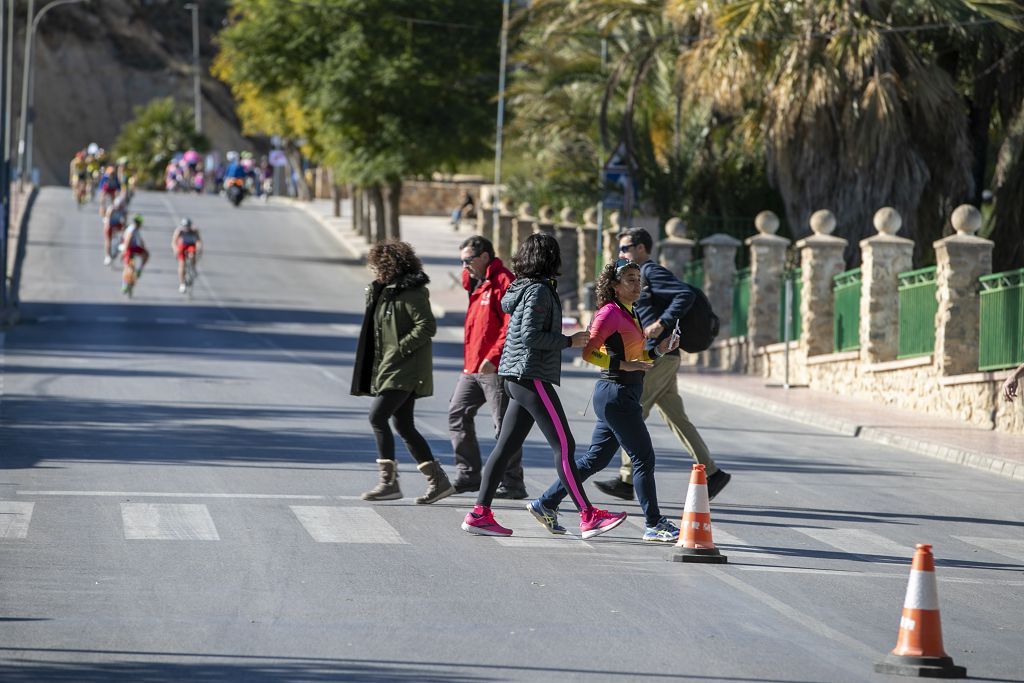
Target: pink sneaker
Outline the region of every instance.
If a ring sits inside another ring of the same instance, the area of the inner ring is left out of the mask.
[[[477,505],[470,513],[467,513],[461,526],[464,531],[472,534],[488,536],[512,536],[513,530],[501,526],[496,522],[490,508]]]
[[[627,513],[623,512],[617,513],[613,513],[593,507],[583,510],[580,514],[580,528],[583,539],[588,539],[613,529],[621,524],[627,518]]]

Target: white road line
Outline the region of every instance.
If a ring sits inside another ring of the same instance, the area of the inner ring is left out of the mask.
[[[1024,539],[989,538],[957,536],[952,537],[956,539],[1017,561],[1024,562]]]
[[[34,507],[34,503],[25,503],[9,501],[0,501],[0,540],[22,539],[26,538]]]
[[[569,533],[562,535],[549,534],[527,510],[498,510],[496,514],[496,520],[502,525],[512,529],[515,534],[511,537],[493,537],[499,545],[522,548],[575,549],[582,547],[593,549],[593,545],[581,539],[577,530],[568,525]],[[564,527],[568,521],[572,524],[577,518],[577,514],[566,515],[569,520],[561,520]]]
[[[742,571],[750,571],[776,573],[784,573],[807,574],[827,576],[900,579],[904,581],[908,581],[908,573],[861,572],[853,570],[789,567],[758,566],[750,565],[737,565],[736,568]],[[998,586],[1024,586],[1024,580],[981,579],[958,577],[944,577],[939,573],[936,580],[942,583]]]
[[[85,491],[63,490],[17,490],[17,495],[36,496],[87,496],[110,497],[139,498],[145,497],[168,498],[199,498],[254,499],[314,500],[323,500],[327,496],[319,495],[278,494],[230,493],[176,492],[144,492],[122,491]]]
[[[216,541],[221,539],[205,504],[136,503],[120,503],[124,528],[124,539],[129,540],[191,540]]]
[[[834,529],[819,529],[790,527],[794,530],[849,554],[862,556],[869,555],[879,555],[899,557],[906,557],[909,562],[914,553],[914,546],[897,543],[877,534],[865,530],[844,528]]]
[[[372,508],[358,507],[295,506],[289,506],[304,528],[316,542],[327,543],[406,544],[406,542],[392,526]]]
[[[104,323],[123,323],[127,322],[127,317],[123,316],[100,316],[96,318],[97,322]]]
[[[48,315],[46,316],[40,316],[37,320],[38,323],[63,322],[67,320],[67,316],[59,315],[54,315],[52,316]]]

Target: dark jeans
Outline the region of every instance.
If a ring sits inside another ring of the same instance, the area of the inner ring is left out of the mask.
[[[395,441],[387,420],[391,419],[395,429],[418,464],[429,462],[434,459],[428,444],[424,438],[416,429],[414,423],[414,415],[415,395],[411,392],[392,390],[385,390],[376,397],[371,405],[369,416],[369,420],[376,438],[379,457],[382,460],[395,460]]]
[[[580,477],[576,470],[574,455],[575,443],[559,398],[550,383],[529,379],[517,380],[506,378],[505,387],[510,400],[496,445],[484,466],[481,488],[476,501],[478,505],[490,506],[502,475],[513,454],[521,449],[527,436],[535,424],[540,428],[552,449],[557,474],[579,510],[592,507],[583,490]]]
[[[643,388],[642,384],[626,385],[600,379],[596,385],[593,398],[595,413],[598,419],[594,427],[590,446],[586,453],[575,460],[576,468],[582,481],[605,468],[621,446],[629,455],[633,464],[633,485],[648,526],[653,526],[660,521],[661,515],[657,500],[654,474],[655,466],[655,456],[650,436],[645,424],[640,399]],[[562,482],[556,481],[540,497],[540,502],[549,509],[556,509],[567,494]]]
[[[480,407],[485,404],[489,406],[495,431],[495,439],[500,434],[502,421],[508,405],[508,397],[503,387],[504,380],[496,374],[485,374],[463,373],[459,379],[450,402],[448,417],[450,433],[457,471],[456,481],[479,482],[481,478],[481,455],[476,433],[475,418]],[[509,489],[524,489],[522,458],[522,449],[512,454],[501,482]]]

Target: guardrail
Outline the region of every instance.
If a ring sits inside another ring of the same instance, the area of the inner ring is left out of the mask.
[[[834,327],[834,351],[840,352],[859,349],[860,304],[862,281],[862,272],[860,267],[836,275],[833,279]]]
[[[736,271],[733,281],[731,323],[731,336],[745,336],[748,332],[748,315],[750,299],[750,282],[751,272],[749,268],[744,268]]]
[[[1024,268],[980,277],[979,370],[986,371],[1012,367],[1024,362]]]
[[[899,321],[898,358],[909,358],[933,353],[935,344],[935,317],[938,306],[936,298],[936,266],[899,273],[898,297],[899,303]]]
[[[802,332],[801,305],[802,281],[802,270],[798,268],[783,272],[783,282],[780,294],[779,341],[784,341],[786,337],[785,332],[785,320],[786,316],[785,305],[785,283],[788,279],[791,283],[791,317],[789,335],[789,341],[798,340]]]

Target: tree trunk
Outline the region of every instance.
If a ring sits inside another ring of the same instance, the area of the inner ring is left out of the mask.
[[[333,216],[340,218],[341,216],[341,200],[342,196],[341,187],[335,181],[335,175],[333,170],[329,169],[327,171],[327,176],[330,188],[330,193],[332,201]]]
[[[387,240],[388,234],[386,221],[385,204],[383,193],[380,184],[376,183],[369,188],[370,199],[372,203],[374,215],[373,237],[372,242],[379,243]]]
[[[297,145],[291,140],[285,139],[283,146],[286,156],[289,162],[289,169],[292,173],[295,184],[296,194],[297,198],[303,201],[311,201],[312,197],[311,189],[306,181],[303,169],[301,152]]]
[[[993,215],[995,227],[989,238],[997,245],[993,252],[993,273],[1024,267],[1024,203],[1020,188],[1024,186],[1024,103],[1023,101],[1015,119],[1008,127],[1006,135],[999,151],[994,181],[995,185]]]
[[[387,234],[389,239],[397,240],[401,239],[400,228],[400,207],[401,201],[402,183],[401,179],[392,179],[388,183],[386,215],[387,219]]]
[[[357,188],[352,184],[349,185],[349,195],[351,199],[351,228],[353,232],[361,233],[361,217],[362,213],[361,194]]]

